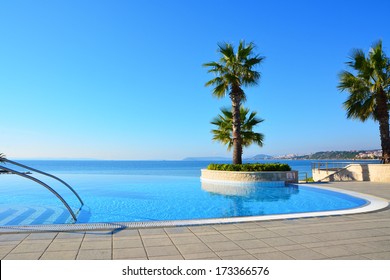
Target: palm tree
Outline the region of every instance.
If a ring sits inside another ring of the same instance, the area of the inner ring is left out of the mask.
[[[390,164],[390,146],[389,123],[390,95],[390,60],[383,51],[381,40],[372,46],[367,57],[362,50],[358,49],[353,50],[350,59],[347,64],[356,74],[346,71],[341,72],[340,77],[340,81],[338,88],[342,91],[347,90],[350,94],[348,98],[343,104],[347,112],[347,118],[359,119],[363,122],[370,118],[379,122],[379,126],[382,152],[382,163]]]
[[[219,98],[224,98],[228,93],[232,103],[232,128],[233,164],[242,164],[242,143],[240,109],[242,102],[246,100],[245,92],[242,90],[242,86],[252,86],[257,84],[260,78],[260,73],[254,70],[254,67],[258,65],[263,61],[264,57],[253,54],[254,44],[250,43],[246,45],[244,41],[240,41],[237,51],[237,53],[231,44],[223,43],[218,45],[219,49],[218,50],[221,56],[218,62],[209,62],[202,65],[209,68],[208,72],[216,74],[216,77],[207,82],[205,86],[214,86],[213,95]]]
[[[254,127],[265,120],[256,118],[256,112],[251,112],[248,117],[249,109],[245,108],[241,105],[240,109],[241,129],[240,127],[241,134],[242,146],[247,147],[254,143],[261,147],[263,146],[264,134],[252,132]],[[212,120],[211,124],[215,125],[218,127],[212,130],[213,135],[213,140],[220,142],[226,145],[229,152],[234,145],[232,129],[233,117],[232,110],[227,108],[221,108],[222,114],[219,115]]]

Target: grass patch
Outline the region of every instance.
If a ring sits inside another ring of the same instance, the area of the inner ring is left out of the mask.
[[[248,163],[244,164],[209,164],[207,168],[208,170],[227,171],[244,171],[249,172],[270,171],[291,171],[291,167],[287,164],[275,163],[264,164],[258,163]]]

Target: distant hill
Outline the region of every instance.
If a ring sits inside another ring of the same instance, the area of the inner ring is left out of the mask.
[[[312,154],[302,155],[291,154],[279,156],[274,156],[263,154],[259,154],[252,157],[246,158],[242,160],[246,161],[265,160],[270,159],[277,160],[282,159],[295,160],[305,160],[303,159],[312,160],[335,160],[372,159],[376,159],[380,158],[381,154],[381,150],[362,150],[358,151],[325,151],[317,152]],[[221,157],[189,157],[182,160],[193,161],[231,161],[231,158]]]
[[[379,150],[374,150],[366,151],[368,150],[364,150],[360,151],[329,151],[317,152],[313,154],[298,156],[296,156],[290,159],[299,159],[320,160],[334,159],[336,160],[341,159],[339,160],[347,159],[345,160],[364,159],[377,159],[381,156],[381,151]]]
[[[273,159],[273,156],[268,155],[264,154],[259,154],[252,157],[244,159],[247,160],[262,160],[269,159]]]
[[[354,159],[360,153],[356,151],[327,151],[325,152],[317,152],[313,154],[301,156],[300,156],[296,158],[303,159]]]

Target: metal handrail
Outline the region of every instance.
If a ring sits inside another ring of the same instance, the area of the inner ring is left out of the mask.
[[[334,171],[334,169],[338,169],[336,170],[342,169],[351,164],[354,162],[312,162],[311,165],[312,170],[316,170],[316,169],[320,170],[324,170],[328,171],[330,170]],[[320,167],[324,167],[323,169]]]
[[[68,204],[62,197],[60,194],[59,194],[52,188],[43,182],[33,177],[28,175],[9,168],[2,166],[0,166],[0,168],[1,168],[12,173],[31,180],[43,186],[49,190],[51,192],[58,198],[59,198],[64,205],[68,210],[72,216],[75,221],[77,221],[77,218],[75,214]]]
[[[76,196],[82,205],[84,205],[83,201],[82,200],[75,190],[68,184],[59,178],[55,176],[44,172],[33,168],[19,163],[17,162],[12,161],[8,159],[3,158],[2,160],[3,162],[7,162],[24,168],[30,170],[44,175],[52,178],[55,179],[63,184],[73,192]]]
[[[341,168],[335,172],[329,175],[328,175],[320,180],[318,181],[321,182],[326,179],[330,178],[330,177],[342,172],[343,171],[348,169],[350,165],[349,163],[348,165],[342,168]]]

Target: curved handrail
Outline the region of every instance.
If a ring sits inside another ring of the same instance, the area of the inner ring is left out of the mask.
[[[49,186],[43,182],[33,177],[28,175],[9,168],[2,166],[0,166],[0,168],[20,176],[31,180],[43,186],[49,190],[51,192],[58,198],[59,198],[64,205],[68,210],[72,216],[75,221],[77,221],[77,218],[75,214],[66,201],[53,189]]]
[[[325,177],[317,181],[320,182],[321,182],[325,180],[325,179],[329,179],[330,177],[340,173],[343,171],[348,169],[351,165],[350,163],[349,165],[345,166],[346,167],[340,169],[329,175],[328,175]]]
[[[33,168],[19,163],[17,162],[12,161],[8,159],[3,158],[3,162],[8,162],[15,165],[19,166],[32,171],[42,174],[55,179],[63,184],[71,190],[76,196],[79,200],[82,206],[84,204],[82,200],[75,190],[68,184],[59,178],[55,176],[44,172]]]

